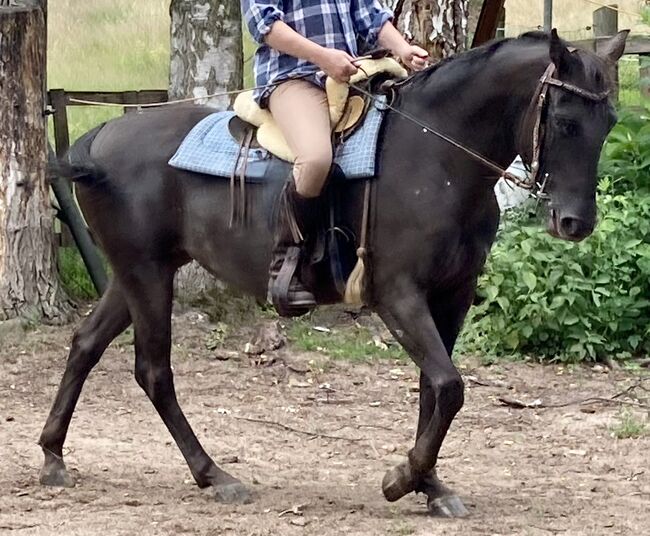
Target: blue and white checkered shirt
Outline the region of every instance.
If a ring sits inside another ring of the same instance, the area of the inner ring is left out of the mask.
[[[352,56],[359,55],[359,43],[364,51],[374,48],[382,26],[393,18],[392,12],[382,6],[378,0],[242,0],[242,11],[250,33],[260,45],[255,54],[254,70],[256,86],[262,86],[299,76],[310,75],[306,79],[324,87],[323,77],[316,75],[320,68],[309,62],[280,52],[268,46],[264,41],[265,36],[269,33],[274,22],[281,20],[301,35],[324,47],[343,50]],[[273,88],[255,90],[254,95],[257,102],[264,106]]]

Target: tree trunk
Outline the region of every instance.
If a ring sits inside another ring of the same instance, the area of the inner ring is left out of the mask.
[[[170,9],[171,19],[171,36],[170,99],[179,99],[189,97],[206,97],[212,94],[241,88],[243,80],[243,59],[240,0],[172,0]],[[216,285],[214,278],[194,262],[180,270],[176,278],[176,293],[181,299],[192,301],[202,296],[205,291],[214,289]],[[200,103],[212,105],[219,109],[227,109],[234,98],[227,96],[201,99]]]
[[[46,121],[44,115],[45,38],[46,34],[43,11],[37,7],[37,2],[25,2],[22,7],[0,7],[0,115],[0,232],[0,319],[21,318],[54,322],[66,320],[70,312],[70,305],[59,284],[53,236],[53,216],[46,179],[47,148],[46,141]]]
[[[190,97],[205,97],[211,94],[241,88],[243,77],[241,14],[239,0],[172,0],[170,9],[171,19],[171,57],[170,80],[170,99]],[[203,104],[207,103],[225,110],[231,103],[231,97],[224,96],[201,100]]]
[[[434,62],[466,49],[468,28],[469,0],[393,0],[389,3],[394,9],[399,8],[401,12],[398,23],[398,27],[410,41],[418,44],[427,50]]]

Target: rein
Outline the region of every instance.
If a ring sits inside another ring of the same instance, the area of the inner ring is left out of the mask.
[[[540,159],[543,142],[543,116],[549,87],[554,86],[591,101],[600,102],[608,98],[609,91],[597,93],[586,90],[572,84],[554,78],[556,67],[552,62],[539,80],[538,87],[531,102],[531,108],[536,101],[535,108],[536,112],[535,125],[533,132],[533,160],[531,164],[532,176],[528,179],[522,179],[511,173],[493,161],[448,135],[444,134],[431,126],[408,113],[393,106],[389,103],[379,101],[376,96],[355,84],[348,84],[352,88],[371,99],[385,109],[389,109],[395,113],[422,128],[424,134],[432,134],[449,144],[464,152],[473,159],[499,174],[500,178],[522,188],[532,191],[537,187],[537,196],[544,196],[549,177],[547,173],[541,184],[537,181],[540,169]]]

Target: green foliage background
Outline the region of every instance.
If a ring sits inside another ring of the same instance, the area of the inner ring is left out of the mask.
[[[461,342],[463,350],[499,355],[533,355],[541,359],[574,361],[629,357],[650,352],[650,108],[623,111],[618,125],[614,128],[605,145],[600,168],[601,178],[598,198],[599,222],[593,235],[577,245],[551,238],[541,227],[537,217],[531,217],[528,206],[506,215],[479,286],[482,303],[472,311]]]

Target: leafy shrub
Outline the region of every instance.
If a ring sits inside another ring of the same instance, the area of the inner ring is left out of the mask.
[[[650,107],[646,106],[641,112],[637,110],[623,110],[619,112],[619,121],[610,134],[605,144],[601,161],[600,170],[601,176],[610,178],[613,193],[629,193],[641,191],[650,192]]]
[[[522,354],[563,361],[595,360],[604,356],[619,358],[650,351],[650,195],[628,196],[601,192],[599,198],[600,222],[592,237],[578,244],[561,241],[550,236],[539,225],[522,215],[522,210],[508,216],[479,285],[479,295],[483,300],[473,311],[461,340],[463,350],[500,355]],[[611,182],[606,179],[601,182],[601,190],[611,190]]]

